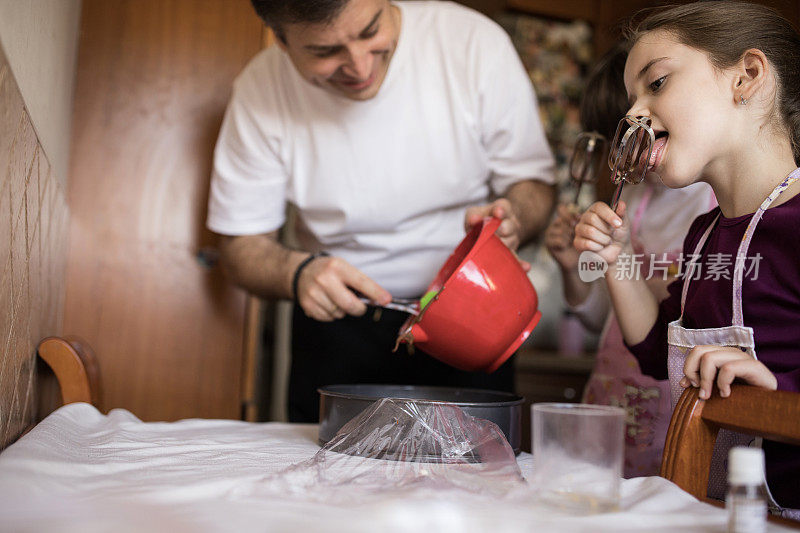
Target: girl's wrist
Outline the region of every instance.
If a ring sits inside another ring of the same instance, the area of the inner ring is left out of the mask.
[[[608,263],[608,269],[605,275],[605,278],[614,277],[621,272],[625,273],[623,269],[630,269],[634,252],[630,243],[626,243],[622,248],[613,262]],[[621,263],[619,262],[620,257],[627,257],[627,260]],[[631,278],[627,274],[624,278]]]

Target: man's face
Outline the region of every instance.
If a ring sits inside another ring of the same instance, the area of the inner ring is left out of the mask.
[[[344,8],[332,22],[315,24],[288,24],[282,27],[285,42],[278,40],[279,44],[288,55],[300,75],[309,82],[330,92],[355,100],[368,100],[377,94],[385,78],[391,58],[396,47],[400,30],[400,11],[387,0],[350,0]]]

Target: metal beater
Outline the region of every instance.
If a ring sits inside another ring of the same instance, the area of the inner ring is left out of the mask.
[[[637,117],[626,115],[618,125],[609,155],[608,163],[611,170],[611,179],[617,186],[611,202],[611,210],[616,210],[624,183],[637,184],[643,180],[647,171],[655,140],[655,135],[651,127],[652,120],[648,117]]]
[[[573,204],[577,206],[581,190],[584,183],[594,183],[596,179],[598,170],[605,153],[607,142],[605,136],[595,132],[583,132],[577,137],[570,161],[569,168],[571,177],[576,189]]]

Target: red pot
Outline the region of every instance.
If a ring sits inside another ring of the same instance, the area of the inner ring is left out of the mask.
[[[401,342],[411,342],[420,349],[443,362],[461,370],[493,372],[526,340],[541,318],[538,308],[538,296],[526,273],[521,267],[517,258],[494,233],[502,222],[496,218],[487,218],[469,232],[446,262],[427,290],[439,292],[418,317],[410,317],[401,330]]]

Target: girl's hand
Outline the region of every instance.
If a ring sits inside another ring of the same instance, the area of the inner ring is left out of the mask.
[[[544,236],[544,242],[548,250],[553,257],[564,271],[572,271],[577,270],[579,255],[578,251],[574,248],[573,243],[575,227],[580,218],[580,214],[576,208],[568,206],[562,204],[558,206],[556,215],[551,223],[545,231]]]
[[[687,356],[684,366],[684,372],[685,376],[680,383],[684,388],[690,386],[700,387],[699,398],[708,400],[715,380],[721,397],[728,397],[730,393],[730,386],[734,379],[739,378],[749,384],[772,390],[777,390],[777,380],[773,373],[762,363],[738,348],[712,345],[700,345],[694,347]]]
[[[610,206],[602,202],[595,202],[581,217],[575,229],[575,238],[573,242],[575,248],[578,252],[591,251],[601,256],[610,266],[616,263],[617,258],[622,250],[630,245],[630,230],[625,214],[626,206],[623,201],[618,204],[616,213],[611,210]]]

